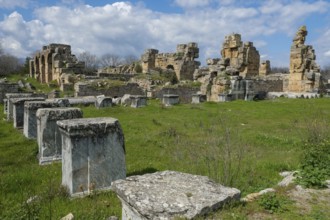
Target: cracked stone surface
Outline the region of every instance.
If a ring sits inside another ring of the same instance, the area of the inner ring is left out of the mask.
[[[124,180],[117,180],[112,183],[112,188],[117,194],[123,205],[122,215],[123,219],[171,219],[177,217],[181,217],[191,219],[198,216],[204,215],[212,211],[220,208],[227,202],[234,200],[239,200],[240,196],[240,192],[238,189],[226,187],[216,183],[204,176],[194,175],[172,171],[165,171],[139,176],[133,176],[129,177]]]

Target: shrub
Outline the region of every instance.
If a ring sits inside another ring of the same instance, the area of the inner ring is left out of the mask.
[[[296,182],[306,187],[321,188],[326,187],[325,180],[330,177],[330,141],[327,139],[323,139],[325,140],[315,142],[311,141],[306,142],[303,147],[303,154],[301,158],[301,164],[299,169],[298,176]]]
[[[271,213],[279,212],[283,212],[287,210],[286,206],[287,200],[283,197],[278,196],[274,193],[270,193],[262,195],[258,201],[258,204],[266,210],[270,212]]]

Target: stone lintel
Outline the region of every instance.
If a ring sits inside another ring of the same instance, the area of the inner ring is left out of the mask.
[[[133,219],[137,220],[152,219],[166,219],[185,218],[190,219],[205,215],[209,212],[219,209],[226,203],[231,201],[240,199],[240,192],[238,189],[226,187],[216,183],[204,176],[195,175],[173,171],[164,171],[151,174],[147,174],[140,176],[132,176],[128,177],[124,180],[117,180],[112,183],[112,188],[117,194],[123,204],[122,215],[122,219]]]

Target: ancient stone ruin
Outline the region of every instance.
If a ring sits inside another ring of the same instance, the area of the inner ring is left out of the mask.
[[[289,92],[313,92],[317,91],[320,85],[320,77],[321,79],[320,71],[320,67],[315,63],[316,58],[315,51],[311,45],[305,45],[305,40],[308,33],[306,26],[301,26],[294,37],[290,52],[290,73],[288,89]]]
[[[112,188],[117,194],[122,203],[122,219],[126,220],[131,219],[137,220],[154,219],[192,219],[203,216],[210,212],[218,209],[228,202],[237,201],[240,199],[240,190],[223,186],[212,181],[207,177],[171,171],[164,171],[146,175],[128,177],[124,180],[118,180],[112,183]]]
[[[259,75],[259,67],[260,57],[259,53],[251,42],[242,43],[240,34],[233,34],[225,37],[221,52],[222,58],[210,59],[206,60],[208,65],[206,68],[197,69],[194,74],[194,80],[201,82],[201,94],[207,95],[207,101],[226,101],[238,99],[242,99],[249,100],[255,96],[252,87],[251,79]]]
[[[125,150],[124,139],[124,135],[118,120],[113,118],[87,118],[83,119],[77,119],[57,121],[62,137],[62,184],[68,187],[70,195],[76,196],[96,190],[106,189],[110,187],[112,182],[126,177]]]
[[[63,44],[49,44],[51,45],[43,46],[42,50],[37,53],[30,62],[30,77],[36,78],[39,82],[44,83],[49,83],[54,80],[60,84],[65,82],[61,82],[61,74],[79,74],[83,73],[85,66],[84,62],[79,62],[75,56],[75,55],[71,54],[71,46]]]
[[[271,72],[271,68],[270,61],[268,60],[265,60],[261,61],[259,69],[259,76],[266,76],[270,74]]]
[[[192,80],[194,71],[200,66],[200,62],[194,60],[199,57],[199,49],[197,43],[189,43],[187,44],[178,44],[176,53],[159,53],[159,51],[155,49],[147,49],[141,57],[142,69],[143,73],[147,73],[158,68],[164,70],[170,70],[174,71],[178,80]]]
[[[238,74],[244,78],[247,77],[256,76],[259,74],[259,70],[260,56],[258,50],[254,47],[252,42],[248,42],[242,43],[240,34],[231,34],[233,35],[226,36],[221,51],[222,59],[226,65],[226,62],[233,69],[230,71],[236,71],[240,73]]]

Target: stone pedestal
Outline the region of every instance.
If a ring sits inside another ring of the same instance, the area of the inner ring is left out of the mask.
[[[24,130],[23,132],[26,138],[37,138],[37,120],[36,113],[38,109],[43,108],[49,108],[64,107],[68,107],[70,103],[66,102],[48,101],[26,101],[24,105]]]
[[[205,215],[210,212],[220,208],[226,203],[240,199],[240,190],[223,186],[212,181],[207,177],[171,171],[165,171],[139,176],[133,176],[129,177],[124,180],[118,180],[112,183],[112,189],[116,192],[122,203],[122,220],[132,219],[136,220],[157,219],[191,219]]]
[[[95,107],[98,108],[112,107],[112,99],[111,97],[99,96],[96,99],[95,103]]]
[[[230,94],[219,94],[218,97],[218,101],[221,102],[225,102],[233,100],[232,99],[232,95]]]
[[[78,119],[59,121],[57,123],[60,129],[62,136],[62,184],[68,187],[70,195],[75,196],[83,195],[95,189],[108,189],[113,181],[120,179],[124,179],[126,175],[124,136],[118,120],[113,118],[88,118],[84,119]]]
[[[136,108],[143,107],[147,105],[147,98],[145,96],[137,95],[132,95],[130,96],[131,100],[131,107]]]
[[[43,101],[46,99],[42,97],[27,97],[25,98],[12,98],[11,101],[13,104],[13,117],[14,127],[17,128],[22,128],[24,125],[24,103],[28,101]]]
[[[198,104],[206,101],[206,95],[198,94],[194,94],[192,97],[192,103],[194,104]]]
[[[61,160],[62,150],[62,145],[61,134],[57,125],[56,122],[60,120],[73,119],[78,118],[82,118],[83,114],[79,108],[39,108],[36,113],[37,123],[38,138],[39,154],[39,164],[46,164],[57,160]]]
[[[179,103],[179,95],[171,94],[164,94],[163,97],[162,103],[166,106],[171,106]]]
[[[7,113],[6,111],[7,117],[7,121],[9,121],[13,119],[13,104],[11,100],[11,99],[15,98],[32,97],[33,94],[31,93],[6,93],[5,98],[6,96],[7,102]]]

